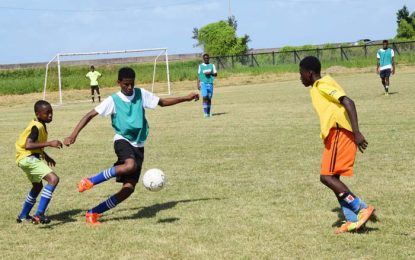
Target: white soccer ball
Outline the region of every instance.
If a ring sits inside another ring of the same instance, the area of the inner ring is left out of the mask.
[[[152,191],[158,191],[162,189],[165,186],[166,182],[166,178],[164,173],[159,169],[154,168],[146,171],[143,177],[143,184],[146,189]]]

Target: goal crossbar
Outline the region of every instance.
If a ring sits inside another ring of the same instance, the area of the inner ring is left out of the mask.
[[[153,74],[152,87],[152,92],[154,92],[155,77],[156,65],[157,60],[164,52],[165,58],[168,93],[169,96],[171,94],[170,75],[169,70],[168,53],[167,48],[150,48],[148,49],[140,49],[128,50],[110,51],[88,52],[75,52],[59,53],[54,56],[46,65],[45,79],[44,83],[43,96],[43,100],[45,100],[46,96],[47,81],[48,77],[48,73],[49,65],[56,60],[57,64],[58,73],[59,95],[59,104],[63,104],[62,97],[62,93],[61,72],[61,57],[74,56],[88,56],[105,55],[118,54],[137,53],[148,52],[161,51],[154,60]]]

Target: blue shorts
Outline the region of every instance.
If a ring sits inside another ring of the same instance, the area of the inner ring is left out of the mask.
[[[202,97],[209,97],[207,98],[212,99],[213,93],[213,84],[211,83],[205,83],[201,82],[200,85],[201,93]]]
[[[381,70],[379,74],[381,78],[386,78],[390,77],[391,71],[391,69],[383,69],[385,70]]]

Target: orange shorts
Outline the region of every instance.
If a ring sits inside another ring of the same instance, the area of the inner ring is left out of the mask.
[[[341,128],[332,128],[327,136],[324,141],[325,148],[323,153],[323,157],[321,165],[321,175],[330,175],[353,176],[353,167],[357,150],[357,146],[354,141],[354,137],[353,133],[345,129]]]

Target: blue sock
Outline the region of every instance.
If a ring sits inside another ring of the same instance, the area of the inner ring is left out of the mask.
[[[36,211],[35,215],[39,215],[44,214],[45,211],[52,197],[52,194],[55,189],[55,186],[48,184],[43,188],[37,212]]]
[[[208,114],[208,104],[207,103],[203,103],[203,108],[204,114]]]
[[[104,212],[108,210],[113,208],[119,203],[118,200],[114,194],[105,201],[101,203],[95,207],[87,211],[90,213],[99,213],[99,214]]]
[[[360,206],[361,202],[359,198],[353,194],[349,192],[344,192],[346,193],[339,194],[338,198],[343,202],[347,203],[345,204],[343,204],[351,210],[356,213],[360,210]]]
[[[209,99],[209,102],[207,104],[207,114],[210,115],[211,107],[211,102]]]
[[[30,191],[27,195],[26,199],[23,205],[23,208],[20,214],[19,213],[19,218],[22,219],[26,218],[29,214],[31,210],[36,202],[36,198],[37,196],[34,192]]]
[[[105,170],[94,176],[89,178],[90,181],[95,185],[103,182],[106,181],[111,178],[115,177],[115,167],[112,167]]]
[[[368,208],[367,204],[365,203],[361,200],[360,201],[360,209],[364,209]]]
[[[348,206],[348,204],[344,201],[339,200],[340,205],[346,220],[352,222],[357,222],[358,220],[357,214],[351,210]]]

